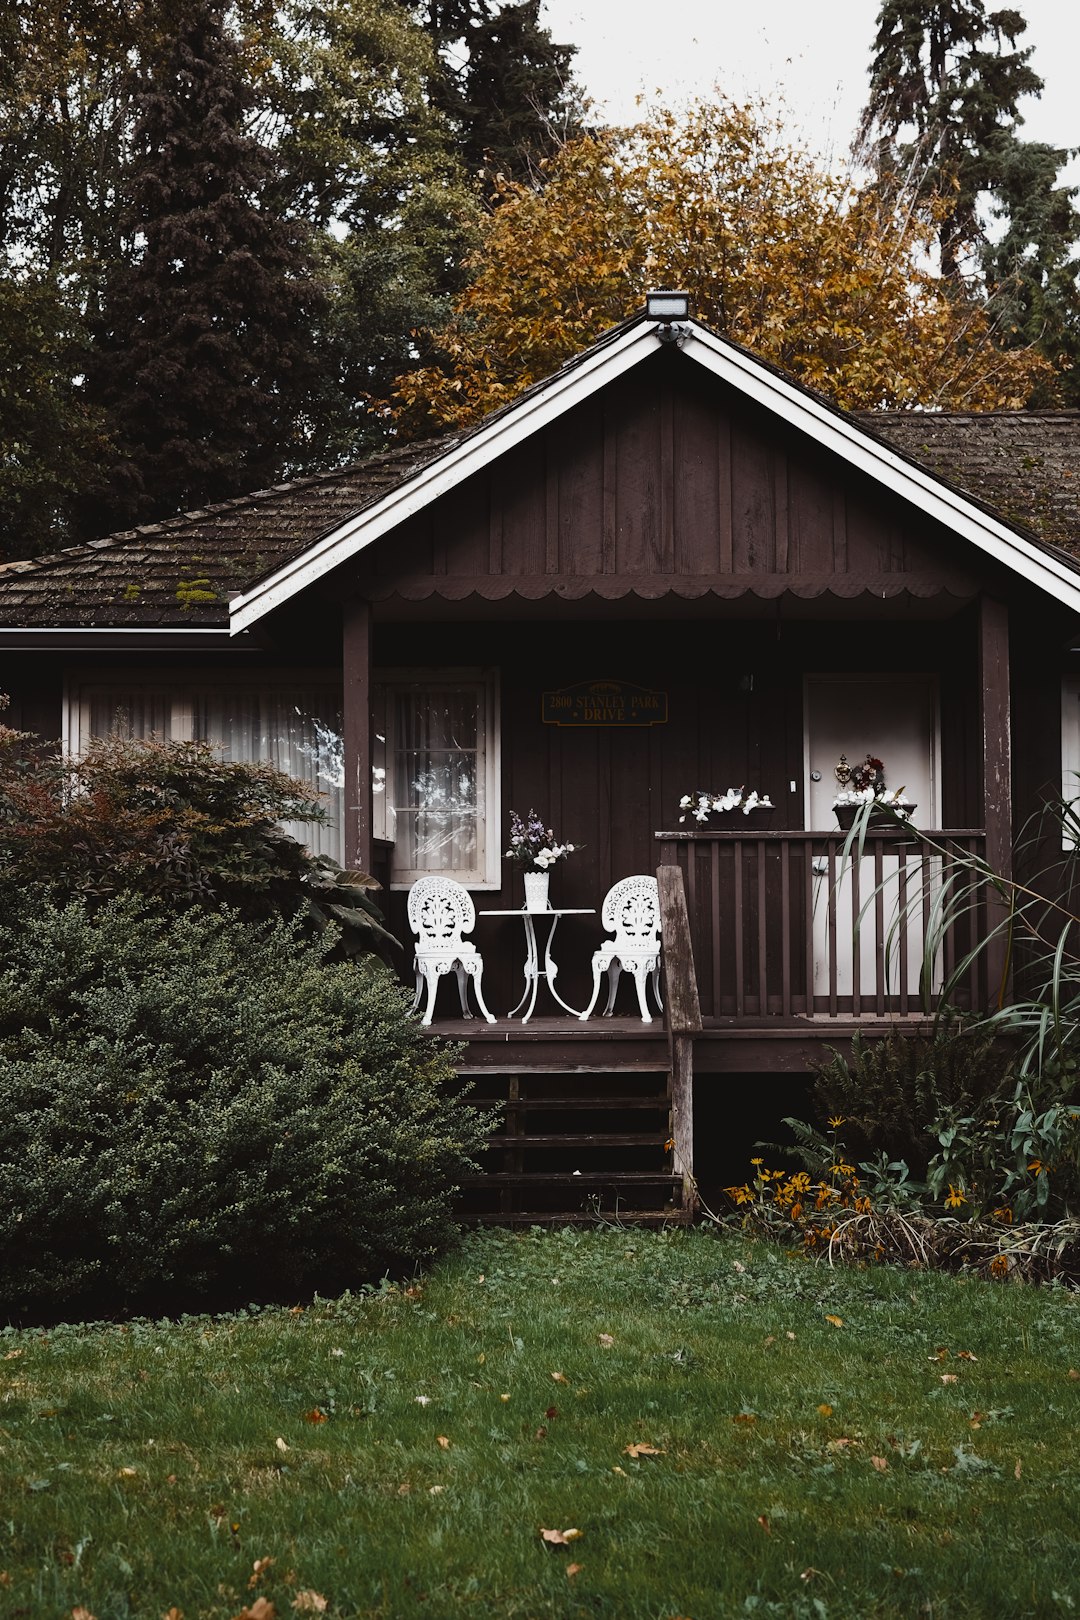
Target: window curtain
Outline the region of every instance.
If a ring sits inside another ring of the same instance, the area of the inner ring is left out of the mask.
[[[401,874],[445,873],[464,878],[482,877],[484,861],[481,832],[485,812],[482,719],[482,691],[476,687],[411,687],[392,691],[394,748],[391,817],[395,840],[394,867]]]
[[[324,853],[339,861],[343,860],[343,805],[344,767],[340,700],[335,693],[319,688],[289,690],[282,688],[171,692],[114,688],[95,691],[89,698],[89,731],[94,737],[116,732],[135,738],[157,737],[167,741],[192,739],[213,744],[227,761],[268,762],[318,794],[328,817],[326,823],[284,822],[284,830],[317,854]]]

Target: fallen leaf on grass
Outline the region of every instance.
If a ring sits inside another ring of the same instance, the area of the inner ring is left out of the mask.
[[[962,1350],[956,1353],[958,1358],[974,1362],[978,1359],[972,1352],[966,1350]]]
[[[649,1444],[644,1442],[631,1444],[624,1448],[624,1454],[636,1459],[645,1456],[655,1456],[665,1454],[662,1448],[656,1448]]]
[[[842,1318],[835,1315],[827,1314],[825,1317],[826,1322],[836,1328],[841,1328],[844,1324]]]
[[[766,1515],[759,1515],[757,1519],[758,1524],[762,1527],[766,1534],[771,1535],[771,1529],[769,1521]]]
[[[568,1384],[568,1378],[561,1372],[554,1371],[550,1374],[552,1381],[563,1385]]]
[[[302,1612],[309,1612],[322,1613],[327,1609],[327,1599],[321,1594],[309,1588],[298,1592],[291,1605],[293,1609]]]
[[[583,1566],[578,1563],[569,1563],[565,1571],[567,1578],[573,1578],[582,1570]]]
[[[272,1555],[254,1560],[252,1573],[248,1580],[249,1589],[254,1588],[259,1582],[262,1577],[276,1562],[276,1558]]]
[[[284,1438],[280,1436],[276,1438],[275,1443],[276,1448],[283,1454],[288,1452],[290,1448]]]
[[[71,1614],[72,1620],[95,1620],[95,1617],[89,1610],[82,1606],[78,1606],[72,1609]]]
[[[1067,1375],[1069,1380],[1074,1381],[1080,1380],[1080,1371],[1074,1368],[1070,1368]]]
[[[444,1450],[450,1449],[451,1445],[449,1438],[443,1435],[437,1436],[437,1442],[440,1448]]]
[[[445,1485],[437,1484],[429,1487],[429,1494],[434,1495],[443,1493],[446,1489]]]
[[[818,1407],[819,1414],[825,1417],[829,1417],[833,1415],[833,1407],[826,1403],[821,1403]]]
[[[601,1333],[598,1338],[598,1342],[601,1347],[608,1350],[614,1346],[615,1341],[612,1335],[607,1333]]]
[[[316,1407],[307,1412],[302,1415],[304,1421],[313,1424],[320,1424],[328,1421],[327,1415]]]
[[[3,1359],[7,1361],[13,1360],[19,1358],[24,1355],[24,1349],[12,1349],[5,1354]]]
[[[568,1545],[582,1537],[583,1531],[577,1528],[569,1528],[564,1531],[541,1528],[540,1535],[545,1542],[551,1545]]]
[[[501,1402],[506,1403],[510,1401],[511,1397],[509,1393],[503,1393],[499,1396]]]
[[[535,1430],[534,1439],[538,1440],[542,1440],[546,1438],[548,1430],[545,1426],[541,1425]]]
[[[621,1467],[616,1465],[612,1469],[612,1473],[625,1478],[629,1477]]]
[[[233,1620],[274,1620],[276,1613],[275,1604],[265,1598],[261,1597],[254,1600],[251,1604],[240,1611],[237,1615],[233,1616]]]
[[[876,1471],[883,1472],[888,1471],[888,1462],[884,1457],[878,1456],[872,1456],[870,1460]]]
[[[183,1611],[176,1606],[172,1606],[162,1617],[162,1620],[183,1620]]]
[[[1014,1472],[1014,1477],[1017,1481],[1022,1477],[1022,1467],[1021,1460],[1018,1458],[1015,1465]]]
[[[425,1406],[431,1402],[431,1397],[424,1395],[419,1395],[414,1398],[415,1403]]]
[[[757,1422],[756,1414],[741,1412],[734,1415],[733,1420],[734,1422],[746,1424],[753,1424]]]
[[[849,1437],[840,1437],[827,1442],[826,1449],[830,1451],[842,1450],[851,1446],[853,1442]]]
[[[787,1330],[785,1333],[785,1337],[789,1340],[793,1341],[796,1339],[796,1335],[794,1331]]]
[[[135,1468],[128,1466],[117,1469],[117,1478],[134,1478],[138,1476],[138,1472]]]
[[[951,1384],[958,1381],[958,1376],[954,1374],[946,1374],[940,1375],[941,1381],[944,1384]]]

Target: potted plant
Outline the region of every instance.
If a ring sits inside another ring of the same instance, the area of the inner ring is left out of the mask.
[[[745,816],[757,811],[772,811],[774,807],[769,795],[759,793],[755,790],[741,786],[737,788],[729,787],[722,795],[698,789],[681,797],[679,807],[684,813],[679,817],[680,823],[686,822],[687,814],[700,824],[705,823],[711,814],[722,814],[739,811]]]
[[[832,806],[841,830],[850,830],[863,807],[870,806],[867,820],[870,825],[895,825],[897,821],[908,821],[917,807],[916,803],[905,798],[903,786],[891,793],[886,790],[885,766],[881,759],[868,752],[860,764],[851,767],[842,753],[834,772],[840,787]]]
[[[506,852],[507,858],[524,868],[525,909],[529,911],[544,911],[549,909],[548,890],[550,868],[583,846],[570,843],[558,843],[551,828],[546,827],[534,809],[530,809],[527,818],[521,818],[514,810],[510,811],[510,847]]]

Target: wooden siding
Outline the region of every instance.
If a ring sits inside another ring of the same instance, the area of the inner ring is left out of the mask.
[[[652,597],[672,589],[686,594],[794,591],[797,595],[888,593],[971,595],[976,580],[958,542],[867,479],[839,466],[815,445],[708,378],[673,370],[662,353],[615,387],[585,402],[412,520],[350,566],[359,589],[373,597],[518,593],[537,597],[564,581],[612,596],[645,588]]]

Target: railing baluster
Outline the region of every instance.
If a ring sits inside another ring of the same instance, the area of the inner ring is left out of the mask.
[[[790,862],[791,844],[785,841],[780,844],[781,890],[780,963],[781,967],[781,1015],[786,1019],[792,1017],[792,972],[791,949],[794,943],[791,930]]]
[[[765,841],[759,838],[756,843],[758,906],[758,1013],[764,1017],[768,1012],[768,980],[767,955],[768,911],[767,912]]]
[[[740,838],[733,841],[734,866],[734,949],[735,971],[735,998],[736,1016],[742,1018],[745,1014],[744,949],[743,867],[742,862],[743,846]]]

